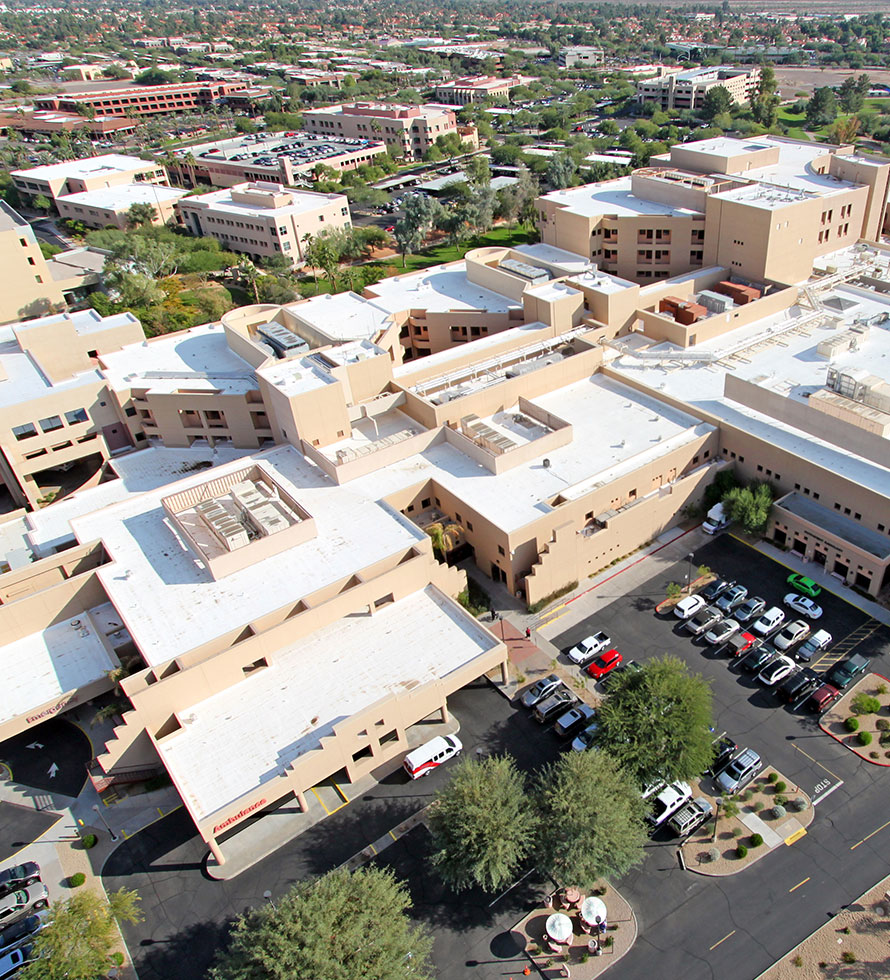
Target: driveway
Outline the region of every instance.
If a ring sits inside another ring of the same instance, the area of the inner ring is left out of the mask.
[[[146,920],[123,930],[141,980],[198,980],[203,977],[225,933],[227,924],[234,916],[262,902],[266,889],[276,898],[298,881],[334,868],[427,804],[450,777],[446,766],[417,783],[409,783],[400,770],[386,778],[375,790],[359,798],[232,881],[214,881],[205,874],[203,864],[207,850],[182,808],[131,838],[110,856],[101,873],[106,889],[135,888],[141,894]],[[487,753],[510,751],[527,771],[557,757],[558,741],[534,722],[526,711],[514,708],[484,681],[460,690],[450,700],[451,710],[461,722],[460,736],[469,755],[478,748]],[[464,923],[435,922],[443,960],[436,965],[444,971],[451,969],[455,947],[464,948],[463,959],[471,959],[479,938],[463,939]],[[416,834],[401,847],[415,847]],[[401,850],[392,852],[397,861]]]

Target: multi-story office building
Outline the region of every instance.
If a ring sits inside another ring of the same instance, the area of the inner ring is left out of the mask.
[[[568,68],[580,68],[601,66],[604,62],[605,58],[603,49],[598,47],[581,45],[567,46],[560,50],[558,58],[560,66]]]
[[[660,77],[644,79],[637,82],[637,100],[642,103],[653,102],[662,110],[675,109],[700,109],[708,92],[719,86],[725,88],[734,102],[741,104],[748,102],[756,92],[760,79],[760,67],[747,68],[720,66],[670,72]]]
[[[14,331],[16,351],[0,353],[19,430],[30,422],[28,441],[53,437],[58,426],[38,396],[77,399],[83,366],[17,373],[73,345],[92,346],[96,395],[127,429],[122,445],[149,447],[109,458],[106,473],[120,477],[21,518],[35,560],[0,576],[0,681],[12,692],[0,720],[4,735],[19,732],[101,690],[108,663],[126,662],[124,718],[92,767],[97,788],[164,769],[217,861],[225,860],[228,837],[285,804],[305,810],[332,780],[344,787],[448,726],[450,694],[484,672],[499,684],[506,659],[502,642],[453,601],[466,582],[462,571],[433,555],[433,535],[451,559],[472,557],[479,569],[533,606],[572,587],[676,524],[721,469],[773,482],[778,495],[766,534],[873,597],[890,587],[890,380],[880,366],[890,355],[890,249],[871,241],[847,246],[834,218],[833,252],[811,251],[800,278],[757,277],[740,267],[796,268],[777,258],[708,265],[661,282],[632,281],[605,272],[589,259],[589,237],[575,254],[551,244],[470,250],[465,260],[376,284],[365,292],[232,310],[220,322],[143,342],[129,324],[123,338],[100,318],[62,343],[51,320]],[[805,170],[816,187],[839,166],[836,184],[865,238],[877,226],[883,165],[823,149],[826,171]],[[14,682],[23,663],[46,663],[42,684],[24,689]],[[6,452],[13,428],[2,442],[8,486],[19,487],[24,460]],[[81,668],[62,682],[54,666],[74,648]],[[756,171],[725,146],[723,165]],[[678,210],[695,188],[666,176],[679,189]],[[811,221],[809,211],[790,211],[786,220]],[[237,743],[238,753],[221,757],[218,746]]]
[[[6,323],[40,315],[49,311],[52,307],[63,304],[63,292],[53,277],[31,226],[4,201],[0,202],[0,284],[0,323]]]
[[[18,109],[14,112],[0,112],[0,133],[5,135],[11,130],[27,135],[77,132],[86,134],[91,140],[102,140],[112,137],[116,139],[134,133],[137,124],[132,120],[99,115],[91,119],[73,113],[53,111],[38,111]]]
[[[304,125],[308,132],[329,136],[360,138],[367,140],[382,140],[395,157],[421,158],[439,137],[458,132],[458,124],[454,112],[446,107],[427,105],[420,106],[377,103],[352,103],[304,111],[303,117]]]
[[[168,180],[165,168],[157,163],[119,154],[106,154],[98,156],[35,167],[11,172],[12,179],[18,193],[26,200],[32,201],[37,195],[43,195],[53,201],[62,196],[110,188],[128,184],[149,183],[166,185]]]
[[[136,115],[141,116],[180,113],[204,109],[234,92],[247,87],[247,82],[231,81],[208,83],[178,83],[154,86],[133,86],[128,88],[110,89],[89,93],[48,95],[35,98],[34,105],[37,110],[58,110],[76,113],[91,109],[102,115],[119,117]]]
[[[531,80],[521,76],[514,76],[501,78],[490,76],[470,76],[436,84],[435,98],[444,103],[461,106],[488,99],[504,100],[508,98],[510,90]]]
[[[863,238],[875,240],[884,225],[890,168],[884,161],[856,154],[852,148],[800,143],[775,137],[748,140],[717,138],[673,147],[667,155],[652,158],[649,166],[620,179],[549,193],[538,200],[542,241],[589,257],[607,271],[643,283],[711,265],[723,265],[746,277],[796,283],[808,277],[814,259]]]
[[[227,249],[259,259],[265,256],[282,255],[288,257],[297,265],[303,263],[303,251],[307,239],[325,230],[352,227],[347,197],[341,194],[327,194],[289,189],[279,184],[259,182],[243,184],[202,195],[181,198],[176,206],[183,223],[194,235],[216,237]]]
[[[135,204],[150,205],[154,210],[153,224],[164,225],[176,218],[175,205],[188,192],[151,183],[119,184],[119,185],[60,196],[55,201],[59,215],[63,218],[78,221],[91,228],[117,227],[124,230],[130,226],[129,209]]]

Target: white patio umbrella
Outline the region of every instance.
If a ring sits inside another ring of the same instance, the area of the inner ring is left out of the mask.
[[[567,915],[557,912],[549,916],[546,922],[545,929],[548,937],[557,943],[565,944],[569,942],[573,934],[573,929],[571,920]]]
[[[601,922],[606,922],[607,918],[607,910],[603,901],[599,898],[594,896],[589,896],[583,901],[580,911],[580,915],[585,924],[593,928],[597,927]]]

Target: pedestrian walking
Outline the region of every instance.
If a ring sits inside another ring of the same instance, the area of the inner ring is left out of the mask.
[[[530,639],[531,637],[531,629],[530,627],[526,627],[525,633],[526,639]]]

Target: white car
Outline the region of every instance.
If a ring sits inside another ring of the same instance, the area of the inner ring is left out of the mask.
[[[646,818],[653,828],[660,826],[692,798],[692,792],[690,786],[683,782],[677,782],[666,785],[653,801],[652,811]]]
[[[679,601],[674,608],[674,613],[676,617],[682,620],[687,620],[700,610],[704,608],[706,604],[706,600],[700,595],[691,595]]]
[[[817,604],[813,599],[796,593],[790,593],[785,596],[783,601],[785,605],[790,607],[793,611],[810,619],[817,619],[821,618],[823,612],[822,607]]]
[[[790,623],[785,625],[775,637],[773,643],[776,648],[783,651],[800,642],[808,636],[810,632],[810,627],[804,620],[795,620]]]
[[[811,635],[795,652],[795,657],[802,662],[809,662],[815,654],[827,648],[832,643],[833,637],[828,631],[820,629]]]
[[[767,637],[780,628],[786,617],[784,612],[779,608],[774,606],[769,609],[755,622],[751,628],[752,632],[762,637]]]
[[[704,634],[704,638],[707,643],[714,645],[725,642],[732,636],[740,630],[740,624],[731,618],[720,621]]]
[[[584,666],[593,660],[601,652],[611,646],[611,639],[605,632],[601,631],[582,640],[568,652],[567,656],[575,665]]]
[[[781,681],[797,668],[794,662],[788,655],[782,655],[771,661],[758,675],[757,680],[767,686],[773,686]]]

